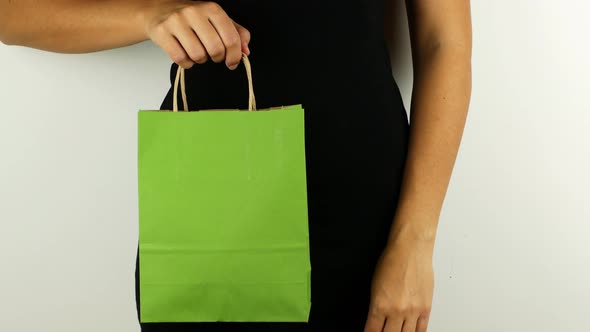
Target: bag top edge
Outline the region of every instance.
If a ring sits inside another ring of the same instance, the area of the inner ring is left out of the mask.
[[[204,109],[202,110],[189,110],[189,112],[182,110],[178,110],[177,114],[178,113],[186,113],[205,112],[232,111],[247,112],[250,110],[244,109]],[[253,110],[252,112],[266,111],[286,109],[297,108],[303,109],[302,104],[293,104],[291,105],[276,106],[267,108]],[[139,112],[156,112],[169,113],[173,113],[173,110],[158,110],[140,109]]]

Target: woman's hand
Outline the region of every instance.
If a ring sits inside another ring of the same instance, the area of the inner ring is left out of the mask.
[[[432,262],[433,246],[433,241],[421,239],[406,232],[397,232],[393,239],[384,251],[378,262],[372,282],[371,302],[364,332],[426,332],[432,303],[434,283],[434,274]]]
[[[147,1],[141,15],[147,37],[164,50],[174,62],[186,69],[190,68],[196,63],[204,63],[210,58],[215,62],[219,63],[224,61],[229,69],[235,69],[241,61],[242,52],[249,54],[248,46],[250,39],[249,31],[231,19],[217,3],[208,1],[193,1],[183,0],[161,1]]]

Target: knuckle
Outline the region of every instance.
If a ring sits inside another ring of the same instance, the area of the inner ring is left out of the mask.
[[[186,62],[188,59],[187,55],[183,52],[177,51],[176,52],[172,52],[170,56],[173,61],[179,64],[183,62]]]
[[[178,20],[182,18],[182,10],[174,10],[176,11],[172,11],[169,15],[169,19],[174,20]]]
[[[203,63],[207,61],[207,54],[203,51],[195,51],[191,56],[191,58],[194,62],[199,63]]]
[[[178,22],[171,19],[166,19],[161,25],[161,29],[167,33],[170,34],[174,31],[174,27],[177,26]]]
[[[208,58],[207,56],[203,54],[204,55],[200,55],[193,58],[194,62],[201,64],[207,62]]]
[[[177,24],[182,20],[182,15],[180,11],[175,11],[171,13],[170,13],[167,19],[166,20],[167,25],[169,26]]]
[[[375,314],[377,314],[381,315],[389,312],[391,308],[390,304],[386,301],[382,300],[376,300],[374,303],[372,312]]]
[[[189,69],[195,64],[192,62],[184,62],[178,65],[182,66],[185,69]]]
[[[190,16],[188,17],[196,16],[200,14],[200,11],[199,6],[195,5],[191,6],[187,6],[182,9],[182,14],[185,16]]]
[[[240,44],[241,40],[238,34],[232,34],[227,38],[226,42],[226,46],[229,48],[230,48],[241,45]]]
[[[152,30],[155,36],[160,36],[164,35],[168,33],[168,29],[166,25],[162,23],[155,25]]]
[[[215,13],[223,12],[223,10],[219,4],[215,2],[211,1],[210,1],[205,4],[205,5],[208,11]]]
[[[399,314],[407,314],[411,312],[411,307],[405,304],[399,303],[401,304],[397,304],[393,307],[393,311]]]
[[[209,52],[210,56],[214,58],[218,58],[223,57],[225,52],[225,48],[223,46],[219,45],[214,45],[216,46],[212,46]]]
[[[421,301],[416,301],[412,303],[410,303],[411,307],[415,309],[416,311],[420,311],[421,312],[428,308],[428,304],[424,301],[420,300]]]
[[[422,305],[416,304],[410,304],[409,306],[408,304],[407,311],[410,313],[417,315],[422,311],[423,307]]]

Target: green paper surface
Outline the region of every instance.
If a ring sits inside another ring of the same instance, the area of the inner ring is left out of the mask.
[[[307,322],[311,305],[310,292],[310,267],[304,140],[304,111],[300,104],[281,108],[254,111],[234,110],[206,110],[194,112],[142,111],[138,114],[139,251],[141,322],[267,321]]]

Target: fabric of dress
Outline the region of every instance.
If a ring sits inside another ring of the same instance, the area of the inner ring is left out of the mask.
[[[216,331],[241,332],[362,331],[368,313],[372,275],[387,238],[396,210],[406,156],[409,128],[408,117],[397,85],[392,74],[384,34],[385,0],[312,1],[272,0],[223,0],[217,1],[233,20],[251,31],[250,56],[256,100],[258,109],[283,105],[302,104],[305,111],[305,137],[311,272],[311,311],[308,323],[277,322],[141,323],[141,332],[212,332]],[[189,110],[225,108],[247,109],[248,93],[247,80],[243,64],[232,72],[223,64],[210,61],[201,65],[197,64],[185,72]],[[159,109],[172,110],[172,85]],[[136,299],[139,319],[139,272],[136,264]],[[177,65],[173,63],[170,69],[170,85],[174,82]],[[177,96],[180,106],[183,101]]]

